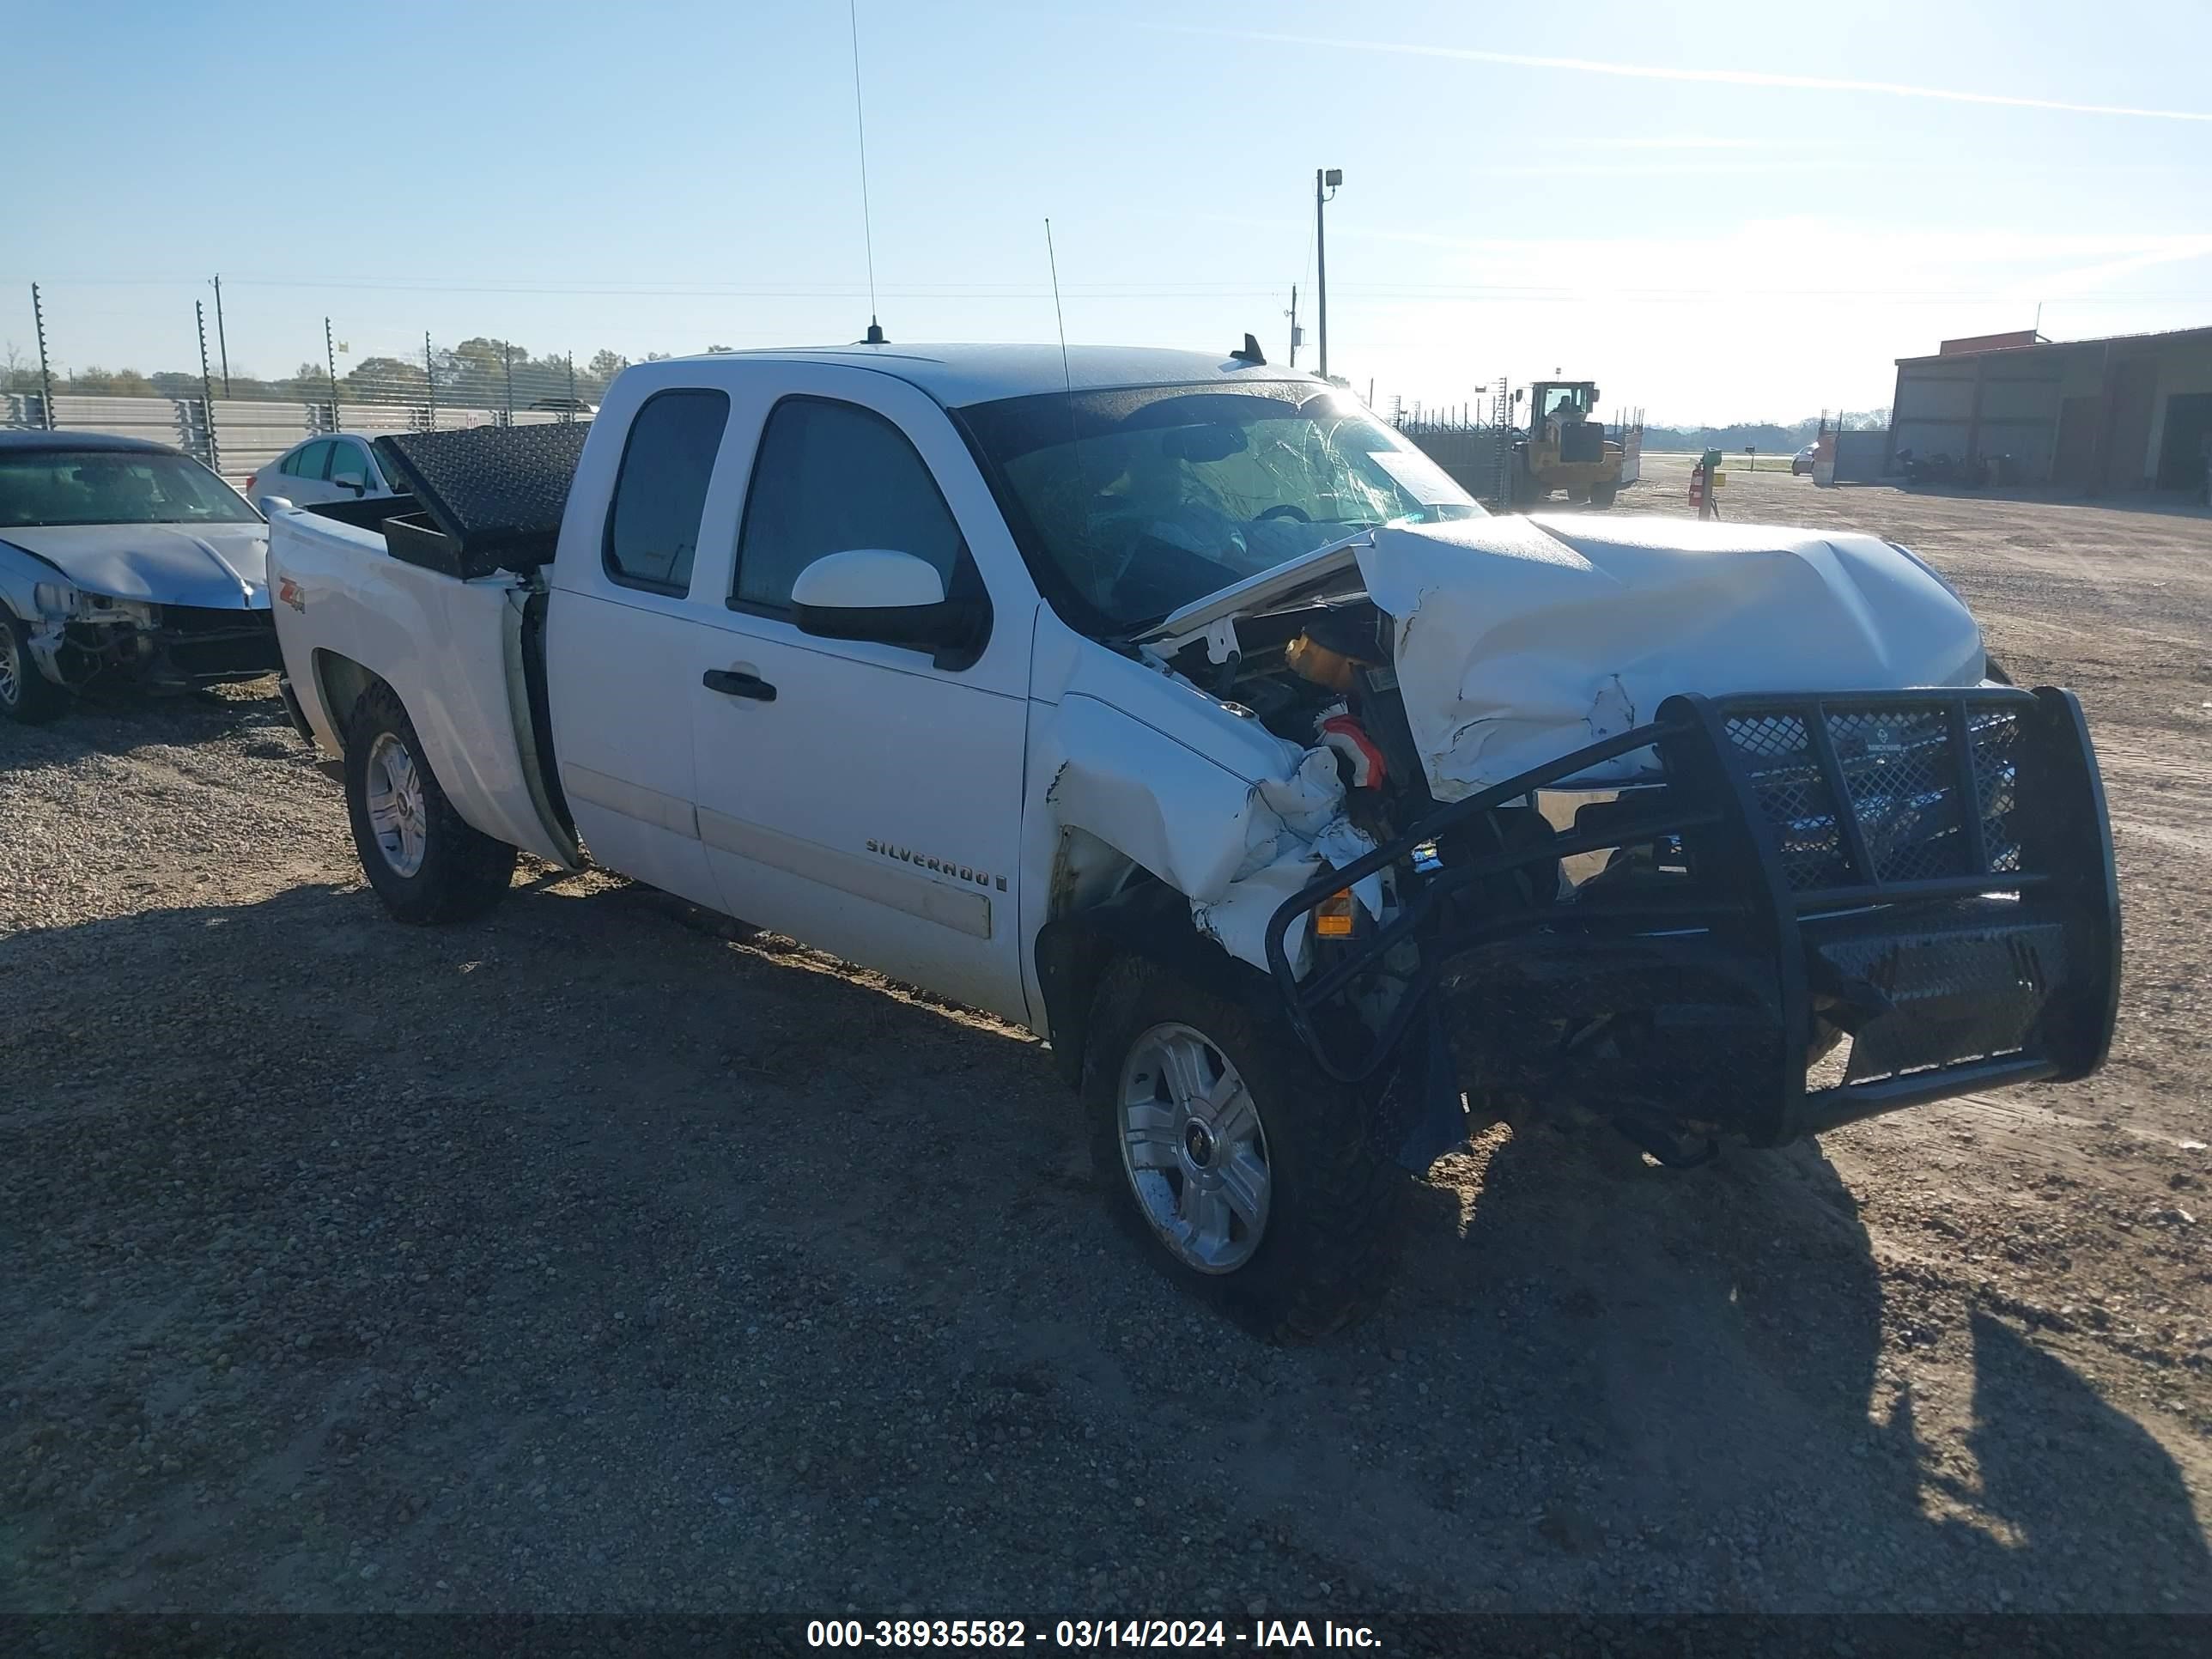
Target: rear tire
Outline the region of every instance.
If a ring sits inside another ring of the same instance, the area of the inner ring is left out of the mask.
[[[404,706],[389,685],[379,681],[362,694],[349,720],[344,761],[345,792],[354,841],[366,876],[393,917],[416,926],[463,920],[482,914],[505,894],[511,882],[517,850],[468,825],[453,809],[431,769]]]
[[[1370,1146],[1366,1102],[1318,1073],[1285,1027],[1181,974],[1138,957],[1122,957],[1103,976],[1088,1028],[1082,1086],[1097,1177],[1109,1187],[1116,1217],[1141,1240],[1147,1256],[1169,1277],[1265,1340],[1314,1340],[1340,1328],[1366,1310],[1388,1283],[1408,1178]],[[1202,1224],[1209,1208],[1223,1226],[1212,1237]]]
[[[1593,486],[1590,492],[1590,506],[1598,510],[1610,509],[1613,505],[1618,495],[1618,486],[1611,484],[1598,484]]]
[[[46,724],[65,712],[70,701],[67,690],[46,678],[31,653],[28,626],[0,605],[0,714],[23,725]]]

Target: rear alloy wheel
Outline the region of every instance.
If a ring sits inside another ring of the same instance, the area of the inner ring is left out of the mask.
[[[1113,1190],[1112,1206],[1155,1264],[1187,1291],[1212,1303],[1255,1334],[1277,1341],[1322,1338],[1362,1313],[1388,1282],[1407,1177],[1372,1148],[1366,1098],[1320,1074],[1278,1015],[1158,963],[1133,957],[1114,963],[1102,980],[1086,1030],[1083,1089],[1097,1177]]]
[[[403,742],[394,733],[380,731],[372,744],[366,767],[365,805],[379,851],[386,865],[403,878],[418,874],[423,861],[428,832],[422,775],[415,767]]]
[[[416,925],[462,920],[480,914],[507,891],[515,863],[515,848],[474,830],[454,811],[428,763],[406,711],[389,686],[379,682],[364,692],[356,705],[346,738],[345,775],[349,815],[358,855],[368,881],[394,917]]]
[[[26,725],[44,724],[60,715],[69,705],[66,690],[47,679],[31,653],[28,627],[0,605],[0,714]]]

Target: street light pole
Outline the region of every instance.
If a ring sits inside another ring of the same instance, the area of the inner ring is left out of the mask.
[[[1341,169],[1316,169],[1316,239],[1319,374],[1326,380],[1328,376],[1328,343],[1327,301],[1324,207],[1341,182]]]

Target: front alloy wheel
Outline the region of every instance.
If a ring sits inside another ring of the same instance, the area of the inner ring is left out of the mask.
[[[1093,1164],[1115,1212],[1154,1264],[1187,1291],[1210,1302],[1256,1334],[1274,1340],[1314,1340],[1340,1328],[1370,1303],[1387,1279],[1405,1175],[1373,1147],[1371,1102],[1320,1073],[1271,1004],[1272,988],[1256,974],[1188,974],[1160,962],[1131,955],[1111,963],[1102,974],[1084,1030],[1083,1096],[1091,1126]]]
[[[1142,1212],[1171,1255],[1200,1273],[1232,1273],[1249,1261],[1265,1235],[1272,1184],[1267,1139],[1256,1103],[1234,1064],[1200,1031],[1184,1024],[1165,1022],[1144,1031],[1128,1050],[1119,1087],[1123,1166]]]
[[[28,627],[0,605],[0,714],[23,724],[40,724],[56,718],[67,706],[68,696],[64,690],[46,678],[30,652]]]

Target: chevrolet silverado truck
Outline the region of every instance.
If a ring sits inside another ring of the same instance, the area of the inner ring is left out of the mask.
[[[1405,1179],[1492,1121],[1611,1126],[1640,1170],[1793,1139],[1968,1090],[2086,1075],[2104,1060],[2115,1014],[2119,940],[2111,836],[2089,738],[2073,695],[2003,684],[1962,600],[1921,558],[1875,537],[1657,519],[1493,517],[1339,387],[1267,365],[1251,343],[1225,358],[1149,349],[892,346],[722,354],[624,369],[591,424],[380,438],[408,495],[273,514],[270,576],[289,700],[305,736],[342,757],[353,833],[369,884],[403,921],[469,917],[506,892],[519,849],[561,869],[597,865],[1001,1017],[1043,1036],[1082,1101],[1102,1181],[1158,1264],[1263,1334],[1311,1338],[1341,1324],[1383,1281]]]

